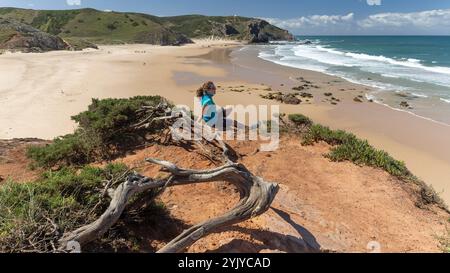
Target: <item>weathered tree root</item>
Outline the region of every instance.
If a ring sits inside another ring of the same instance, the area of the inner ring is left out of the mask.
[[[269,183],[249,172],[242,164],[230,163],[218,168],[204,171],[200,171],[181,169],[169,162],[154,160],[156,159],[147,159],[151,162],[162,166],[173,175],[174,179],[173,185],[183,185],[195,183],[199,183],[219,181],[227,181],[235,185],[240,193],[240,201],[233,209],[223,215],[203,222],[193,226],[185,231],[166,245],[166,246],[159,250],[158,253],[170,253],[181,252],[201,238],[214,231],[215,229],[235,224],[260,215],[268,210],[278,191],[278,185],[273,183]]]
[[[186,230],[160,250],[159,253],[170,253],[181,252],[201,238],[212,232],[217,228],[235,224],[257,216],[265,212],[270,206],[278,190],[278,184],[265,182],[262,178],[255,176],[245,168],[242,164],[234,163],[229,163],[225,165],[214,169],[206,170],[196,170],[182,169],[169,162],[155,159],[147,159],[148,162],[160,165],[166,171],[170,172],[171,176],[167,179],[159,180],[154,180],[140,175],[136,173],[128,177],[127,181],[121,184],[115,189],[108,209],[95,221],[72,232],[65,234],[60,240],[60,250],[66,250],[69,242],[75,241],[82,246],[100,237],[118,221],[128,202],[132,196],[153,189],[171,186],[210,182],[221,181],[227,181],[235,185],[240,193],[240,201],[233,209],[221,216],[206,221],[196,225]]]
[[[169,253],[182,252],[191,245],[201,238],[213,232],[219,228],[232,225],[260,215],[268,210],[276,195],[279,188],[277,184],[267,182],[251,173],[244,165],[233,162],[230,158],[230,149],[224,141],[216,136],[212,138],[222,147],[225,164],[220,167],[208,170],[197,170],[183,169],[170,162],[149,158],[147,162],[159,165],[167,172],[171,174],[167,179],[155,180],[136,173],[129,175],[125,182],[119,184],[115,190],[110,190],[109,195],[112,199],[108,208],[97,220],[74,231],[64,234],[59,241],[59,251],[67,251],[69,246],[75,242],[82,246],[104,235],[119,219],[130,199],[137,194],[156,189],[161,193],[165,188],[173,186],[201,183],[227,181],[235,185],[240,193],[240,200],[234,208],[221,216],[200,223],[189,228],[157,252],[160,253]],[[155,120],[151,113],[149,118],[145,118],[138,126],[145,126]],[[187,124],[195,123],[191,119],[189,114],[184,114]],[[178,116],[172,115],[166,117],[156,118],[160,120],[171,120]],[[212,134],[212,132],[203,132],[207,134]],[[202,145],[200,141],[196,142]]]

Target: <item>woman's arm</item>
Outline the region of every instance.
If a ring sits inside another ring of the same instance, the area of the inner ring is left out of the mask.
[[[202,111],[201,115],[197,118],[197,122],[202,123],[203,119],[206,109],[208,106],[208,104],[207,104],[202,107]]]

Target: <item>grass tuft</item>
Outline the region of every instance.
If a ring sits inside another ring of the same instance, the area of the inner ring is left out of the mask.
[[[288,117],[288,119],[296,125],[299,126],[308,126],[306,127],[312,126],[313,123],[311,119],[301,114],[290,114]]]
[[[36,182],[26,183],[18,183],[10,180],[0,188],[0,252],[24,252],[28,251],[39,252],[53,251],[58,239],[64,232],[73,230],[96,219],[104,210],[108,204],[106,200],[102,200],[100,196],[103,189],[103,180],[108,179],[112,176],[120,175],[128,168],[123,164],[112,164],[102,168],[87,166],[78,171],[71,168],[64,168],[58,171],[46,171]]]
[[[384,151],[376,149],[368,143],[368,141],[359,139],[354,135],[341,130],[332,130],[328,127],[316,124],[314,124],[306,134],[304,138],[303,144],[310,145],[316,142],[323,141],[334,146],[331,150],[327,157],[334,161],[350,161],[358,165],[364,165],[383,169],[392,175],[401,178],[407,178],[412,176],[411,172],[405,166],[404,162],[396,160]]]

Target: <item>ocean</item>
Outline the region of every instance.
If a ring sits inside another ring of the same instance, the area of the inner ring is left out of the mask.
[[[258,57],[282,65],[316,71],[340,77],[352,82],[372,87],[372,91],[366,94],[367,99],[372,99],[377,102],[400,111],[405,111],[415,115],[450,126],[450,36],[297,36],[297,42],[275,43],[262,47]],[[400,106],[401,101],[407,101],[410,107],[406,108]]]

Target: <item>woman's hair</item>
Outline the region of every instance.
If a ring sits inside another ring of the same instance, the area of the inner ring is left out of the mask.
[[[209,82],[205,82],[196,92],[197,97],[202,97],[205,93],[208,90],[212,89],[214,87],[214,83],[211,81],[207,81]]]

